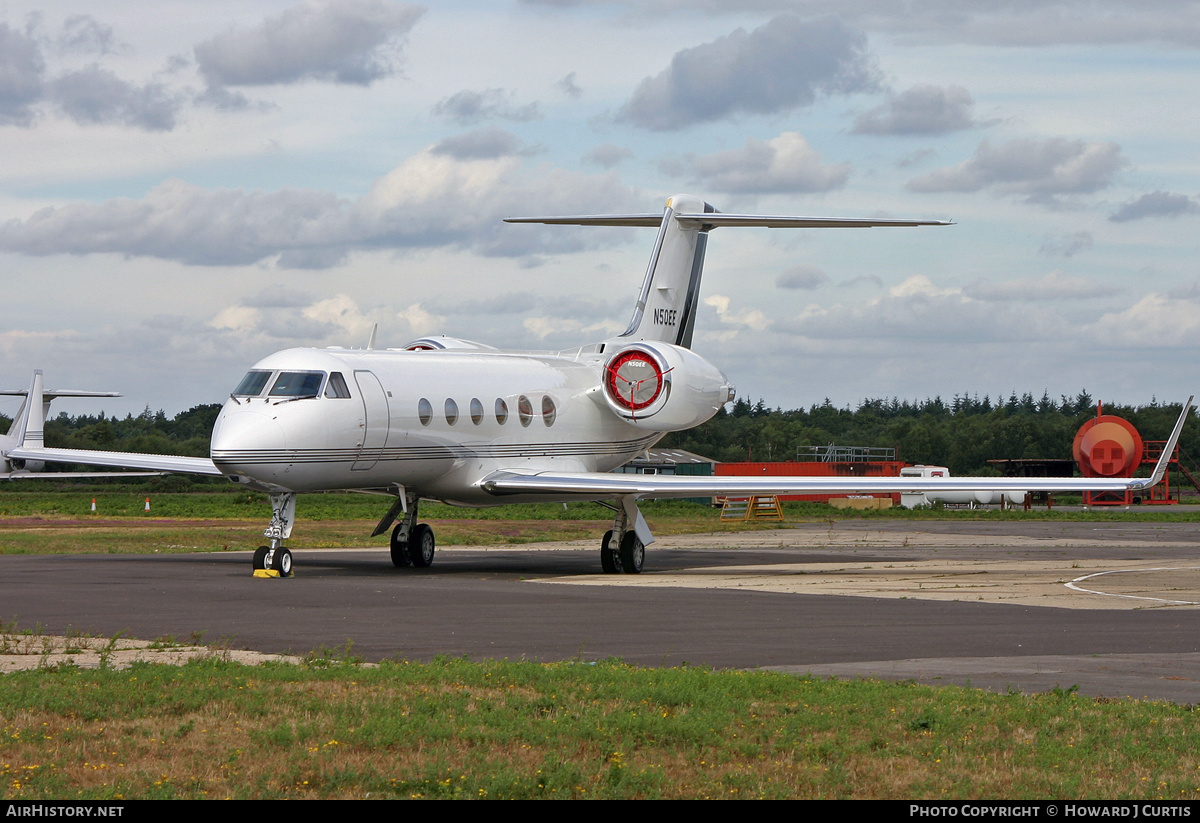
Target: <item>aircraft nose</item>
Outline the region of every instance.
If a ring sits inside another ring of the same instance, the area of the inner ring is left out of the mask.
[[[280,457],[287,447],[284,431],[273,415],[249,409],[226,409],[221,413],[214,428],[211,440],[211,458],[217,466],[227,473],[234,472],[254,476],[253,466]]]

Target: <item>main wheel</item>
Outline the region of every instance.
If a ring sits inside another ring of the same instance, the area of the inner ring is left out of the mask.
[[[602,541],[601,550],[601,561],[602,569],[604,573],[612,574],[621,572],[621,562],[619,551],[610,548],[609,544],[613,534],[613,530],[609,530],[605,534]]]
[[[412,530],[408,543],[408,550],[413,566],[421,568],[428,567],[432,564],[435,551],[435,542],[433,530],[428,524],[417,524]]]
[[[266,557],[270,550],[268,546],[259,546],[256,550],[253,556],[253,570],[262,570],[266,568]]]
[[[391,534],[390,547],[391,559],[394,566],[398,568],[408,567],[412,565],[412,560],[409,548],[408,541],[402,538],[402,525],[397,525]]]
[[[291,576],[292,570],[292,556],[290,550],[280,547],[275,550],[271,565],[273,570],[279,572],[280,576],[285,577]]]
[[[628,531],[622,538],[620,549],[621,570],[629,574],[639,574],[642,570],[645,553],[644,546],[634,531]]]

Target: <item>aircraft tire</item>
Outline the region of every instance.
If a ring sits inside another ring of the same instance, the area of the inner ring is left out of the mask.
[[[412,558],[409,549],[408,540],[400,540],[402,527],[401,525],[397,525],[391,534],[390,547],[391,559],[394,566],[398,568],[408,567],[412,565]]]
[[[634,531],[628,531],[622,539],[620,549],[620,571],[629,574],[639,574],[642,570],[645,553],[644,546]]]
[[[427,524],[422,523],[415,526],[412,531],[408,543],[410,557],[414,567],[423,568],[431,566],[434,558],[435,550],[435,541],[433,529]]]
[[[261,570],[266,568],[266,557],[270,550],[268,546],[260,546],[255,550],[252,563],[252,568],[255,570]]]
[[[278,571],[281,577],[290,577],[292,574],[292,556],[290,550],[281,547],[275,550],[272,560],[272,569]]]
[[[609,574],[621,573],[621,563],[619,552],[609,549],[609,542],[613,534],[613,530],[609,530],[605,534],[602,540],[601,549],[601,563],[603,572]]]

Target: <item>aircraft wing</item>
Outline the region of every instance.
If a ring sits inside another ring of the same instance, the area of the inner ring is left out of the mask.
[[[7,450],[7,457],[26,460],[150,470],[156,472],[166,472],[222,476],[222,472],[207,458],[77,449],[29,447],[22,446]],[[56,474],[52,477],[63,477],[67,475]]]
[[[512,470],[496,472],[484,478],[480,487],[497,496],[520,494],[576,495],[589,499],[624,497],[684,498],[689,497],[806,494],[847,494],[999,491],[1004,492],[1054,491],[1073,492],[1139,491],[1147,489],[1161,482],[1192,406],[1193,397],[1189,397],[1151,475],[1145,478],[1131,478],[938,477],[716,476],[684,476],[600,473],[561,473]]]
[[[47,480],[82,479],[120,477],[126,478],[135,477],[155,477],[162,476],[166,472],[146,472],[130,471],[108,472],[32,472],[20,470],[0,475],[0,480],[17,480],[38,479]]]
[[[1064,478],[954,477],[932,478],[910,477],[740,476],[684,476],[596,473],[508,472],[495,472],[483,480],[482,487],[493,495],[535,494],[578,495],[588,499],[626,496],[664,498],[805,494],[847,494],[970,491],[1026,492],[1030,491],[1093,492],[1147,488],[1153,478]]]

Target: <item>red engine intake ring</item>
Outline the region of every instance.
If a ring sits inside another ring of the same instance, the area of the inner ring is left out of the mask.
[[[664,377],[665,373],[652,355],[639,349],[631,349],[621,353],[610,362],[607,368],[605,386],[609,396],[616,404],[632,412],[640,411],[652,405],[661,396],[665,383]]]

